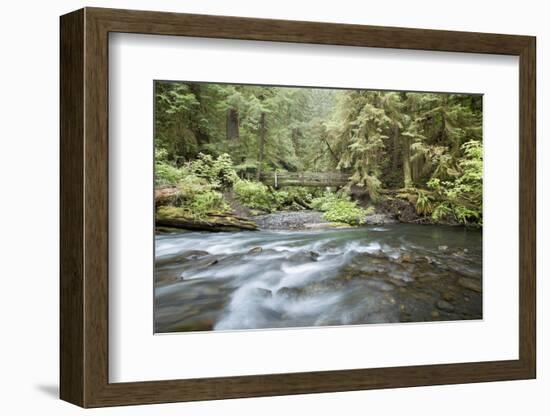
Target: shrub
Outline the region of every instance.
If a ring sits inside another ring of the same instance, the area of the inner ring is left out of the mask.
[[[179,199],[176,201],[174,206],[162,206],[158,208],[158,216],[163,217],[171,218],[178,217],[200,219],[204,218],[209,214],[220,214],[229,211],[230,208],[224,199],[222,194],[216,191],[203,189],[199,192],[196,187],[193,192],[185,193],[181,193]],[[189,191],[191,188],[187,188]]]
[[[216,191],[211,190],[203,193],[197,194],[194,198],[190,205],[191,215],[199,218],[204,216],[209,213],[220,213],[227,212],[230,208],[228,204],[225,201],[222,194]]]
[[[181,169],[175,167],[165,162],[156,162],[155,165],[155,185],[174,185],[185,179],[186,172]]]
[[[324,212],[328,210],[332,204],[336,203],[339,199],[338,195],[336,193],[326,192],[323,196],[313,199],[311,204],[314,209]]]
[[[357,206],[356,202],[349,201],[343,200],[338,200],[330,206],[328,210],[324,214],[324,218],[329,221],[333,222],[346,223],[352,225],[359,225],[365,223],[365,214],[364,210]]]
[[[425,215],[431,215],[433,212],[437,204],[434,199],[432,195],[425,191],[419,189],[417,192],[417,197],[415,206],[418,214]]]
[[[313,200],[316,190],[306,187],[286,187],[279,191],[274,191],[273,193],[279,209],[287,207],[300,209],[311,208],[311,204]]]
[[[166,150],[158,147],[155,151],[155,185],[174,185],[184,179],[188,172],[184,169],[178,168],[172,165],[166,160],[167,154]]]
[[[445,203],[440,203],[434,210],[432,214],[432,218],[436,221],[439,221],[452,214],[453,210],[449,202],[443,202]]]
[[[327,192],[321,197],[313,199],[312,203],[312,207],[320,211],[324,212],[324,218],[330,222],[345,223],[351,225],[359,225],[365,222],[364,218],[367,214],[372,213],[373,209],[367,211],[359,207],[355,201],[351,201],[348,196]]]
[[[190,169],[197,176],[205,179],[217,187],[226,188],[231,186],[239,179],[233,167],[233,163],[230,156],[224,153],[215,159],[210,155],[201,153],[199,153],[198,158],[188,164]]]
[[[257,209],[270,212],[273,211],[279,206],[276,197],[270,191],[268,187],[262,183],[245,180],[237,180],[234,184],[234,190],[238,200],[246,206],[253,209]]]

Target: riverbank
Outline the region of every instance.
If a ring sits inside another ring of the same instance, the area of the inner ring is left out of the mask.
[[[364,190],[352,192],[350,199],[333,196],[324,197],[335,209],[336,215],[332,212],[322,212],[318,208],[326,205],[307,202],[295,195],[291,198],[292,204],[274,209],[254,208],[237,198],[233,190],[228,190],[219,196],[226,204],[222,210],[204,212],[199,217],[193,212],[172,205],[182,196],[176,187],[158,188],[155,201],[157,205],[156,218],[156,225],[160,227],[173,227],[186,230],[222,232],[244,230],[298,230],[344,228],[349,226],[394,224],[398,223],[461,226],[481,228],[481,225],[460,223],[452,214],[435,216],[421,210],[418,203],[419,194],[413,190],[401,190],[387,191],[375,204],[366,194]],[[337,205],[344,203],[344,207]]]
[[[304,210],[300,211],[284,211],[256,216],[250,218],[257,224],[261,230],[321,230],[328,229],[348,228],[353,227],[347,224],[330,222],[325,220],[322,212],[309,210]],[[371,214],[364,217],[364,225],[371,225],[395,224],[398,222],[390,216],[385,214]]]

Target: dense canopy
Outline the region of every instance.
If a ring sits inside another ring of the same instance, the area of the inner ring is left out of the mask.
[[[221,179],[223,183],[212,184],[212,177],[202,175],[216,191],[244,180],[251,186],[262,172],[344,172],[350,175],[349,189],[352,185],[365,189],[374,204],[389,190],[404,190],[415,195],[414,203],[418,212],[434,219],[453,217],[457,222],[482,224],[482,96],[478,95],[260,86],[205,83],[155,82],[155,124],[156,180],[158,185],[179,183],[189,174],[197,175],[197,161],[211,168],[214,163],[223,164]]]

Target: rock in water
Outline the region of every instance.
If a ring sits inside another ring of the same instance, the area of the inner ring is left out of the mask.
[[[450,292],[444,292],[442,295],[442,299],[449,302],[455,300],[455,296]]]
[[[481,293],[482,291],[482,286],[480,281],[470,278],[462,277],[458,279],[458,284],[463,287],[476,292]]]
[[[310,256],[313,261],[317,261],[320,256],[320,254],[319,253],[314,251],[310,251],[309,254]]]
[[[198,250],[188,250],[177,255],[164,258],[159,258],[154,261],[157,266],[161,266],[172,263],[180,263],[185,262],[191,260],[195,260],[200,259],[209,255],[208,251]]]
[[[455,310],[454,306],[450,303],[444,300],[438,300],[436,304],[437,308],[443,311],[449,312],[453,312]]]
[[[287,287],[285,286],[286,287],[281,287],[276,293],[277,296],[283,296],[287,297],[291,299],[295,299],[299,297],[300,296],[302,291],[300,289]]]
[[[405,263],[413,263],[414,261],[413,257],[410,254],[406,253],[400,257],[398,261]]]
[[[367,280],[366,283],[367,286],[377,290],[385,292],[393,290],[395,288],[392,284],[377,280],[371,279],[373,280]]]
[[[249,254],[257,254],[262,252],[263,251],[262,247],[261,247],[257,246],[259,247],[254,247],[249,250],[248,253]]]
[[[263,298],[271,298],[272,296],[272,291],[268,289],[258,287],[256,290],[257,295]]]

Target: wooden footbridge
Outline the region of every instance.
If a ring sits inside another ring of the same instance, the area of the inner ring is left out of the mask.
[[[260,174],[260,181],[265,184],[276,188],[288,186],[299,186],[322,187],[332,187],[345,186],[349,182],[351,175],[346,173],[336,172],[286,172],[282,173],[272,172],[268,172]]]

